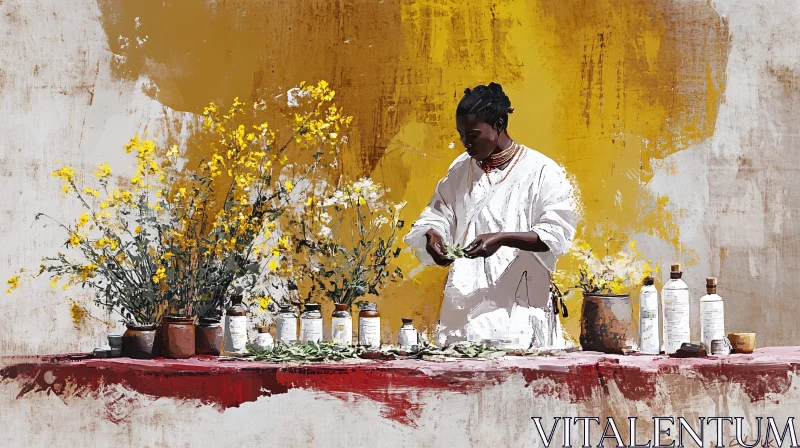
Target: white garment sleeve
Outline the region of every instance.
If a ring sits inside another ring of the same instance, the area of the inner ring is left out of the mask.
[[[568,251],[572,242],[579,219],[577,201],[572,186],[567,178],[565,170],[553,161],[547,164],[541,173],[537,198],[532,204],[531,213],[532,231],[536,232],[538,236],[549,248],[550,252],[535,252],[536,256],[549,271],[554,272],[557,258]]]
[[[452,200],[454,193],[452,189],[452,181],[446,177],[439,181],[429,204],[422,212],[408,233],[404,238],[404,242],[411,247],[415,255],[423,265],[435,265],[434,259],[426,251],[427,239],[424,234],[432,229],[443,237],[445,243],[452,244],[455,221]]]

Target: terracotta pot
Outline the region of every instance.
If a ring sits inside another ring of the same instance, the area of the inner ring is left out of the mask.
[[[165,357],[179,359],[189,358],[195,355],[195,327],[193,322],[193,318],[176,316],[167,316],[162,319],[163,333],[163,351]]]
[[[212,319],[200,318],[195,330],[195,352],[199,355],[212,355],[219,356],[223,349],[223,340],[224,328],[218,319]]]
[[[584,294],[584,298],[581,321],[581,329],[580,342],[583,350],[617,354],[623,354],[623,349],[632,347],[633,341],[632,328],[633,328],[631,300],[629,295],[607,294]]]
[[[755,348],[755,333],[731,333],[727,336],[731,343],[732,347],[734,353],[741,353],[748,354],[753,352]]]
[[[122,352],[122,356],[138,359],[152,359],[157,355],[154,351],[154,347],[156,340],[156,326],[138,326],[128,325],[127,329],[123,335]]]

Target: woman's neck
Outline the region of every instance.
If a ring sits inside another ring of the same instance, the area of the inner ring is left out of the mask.
[[[498,145],[492,153],[491,152],[490,158],[498,155],[511,148],[515,143],[508,135],[505,131],[498,137]],[[500,165],[495,167],[497,169],[502,171],[510,164],[514,157],[506,161]]]

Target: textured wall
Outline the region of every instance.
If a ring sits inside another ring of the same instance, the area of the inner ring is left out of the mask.
[[[425,205],[436,182],[459,151],[453,120],[454,107],[464,87],[495,80],[506,86],[515,108],[510,130],[513,137],[563,163],[580,187],[586,217],[580,235],[594,243],[607,230],[637,239],[646,256],[664,264],[682,260],[697,301],[705,275],[719,275],[729,330],[757,330],[760,345],[793,342],[795,304],[790,283],[797,252],[791,215],[800,202],[791,180],[794,172],[792,121],[797,122],[797,7],[783,2],[626,1],[352,1],[329,2],[78,0],[72,2],[7,0],[0,3],[0,158],[3,250],[0,273],[5,279],[19,266],[37,267],[40,254],[57,250],[64,238],[60,231],[32,222],[35,211],[46,211],[63,218],[76,217],[77,209],[58,198],[59,185],[48,173],[65,162],[86,173],[102,159],[119,168],[127,162],[119,148],[137,129],[182,143],[191,137],[193,120],[207,101],[227,102],[236,95],[249,100],[279,93],[301,80],[327,79],[336,88],[340,102],[357,117],[345,166],[352,173],[370,174],[391,188],[395,200],[409,200],[408,219]],[[49,292],[45,280],[3,297],[4,312],[0,318],[0,352],[9,353],[78,351],[94,348],[108,329],[98,320],[88,318],[75,323],[70,313],[71,300],[88,305],[88,296],[79,292]],[[415,272],[412,279],[389,289],[380,301],[387,335],[395,333],[401,315],[412,315],[423,328],[436,321],[445,271],[433,268]],[[564,323],[574,335],[578,329],[575,316]],[[577,317],[580,303],[572,300],[569,311]],[[403,261],[415,267],[409,254]]]

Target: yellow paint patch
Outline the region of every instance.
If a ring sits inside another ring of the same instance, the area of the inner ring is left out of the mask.
[[[337,100],[356,120],[343,165],[346,174],[369,174],[392,190],[392,201],[408,200],[404,218],[409,226],[454,158],[462,151],[454,127],[454,110],[464,88],[495,80],[505,87],[516,110],[509,121],[512,138],[561,162],[575,177],[583,199],[585,217],[579,230],[581,238],[596,246],[602,234],[613,230],[623,237],[645,231],[669,242],[677,254],[684,255],[675,213],[666,197],[655,198],[646,187],[656,170],[653,163],[711,136],[724,86],[728,46],[727,27],[706,2],[658,2],[511,0],[499,4],[480,0],[387,0],[382,3],[311,1],[301,4],[274,2],[142,2],[138,0],[102,0],[100,4],[111,50],[128,58],[115,69],[118,76],[132,79],[148,75],[158,88],[149,91],[152,96],[173,109],[199,112],[211,99],[227,105],[233,97],[270,99],[302,80],[328,79],[337,91]],[[380,300],[382,315],[395,333],[402,316],[415,316],[418,328],[433,328],[438,318],[445,268],[427,268],[407,282],[389,288]],[[580,300],[567,301],[571,317],[564,324],[572,335],[577,334]],[[142,33],[150,37],[141,47],[119,49],[118,35],[134,38]],[[418,265],[408,252],[400,258],[407,272]]]

